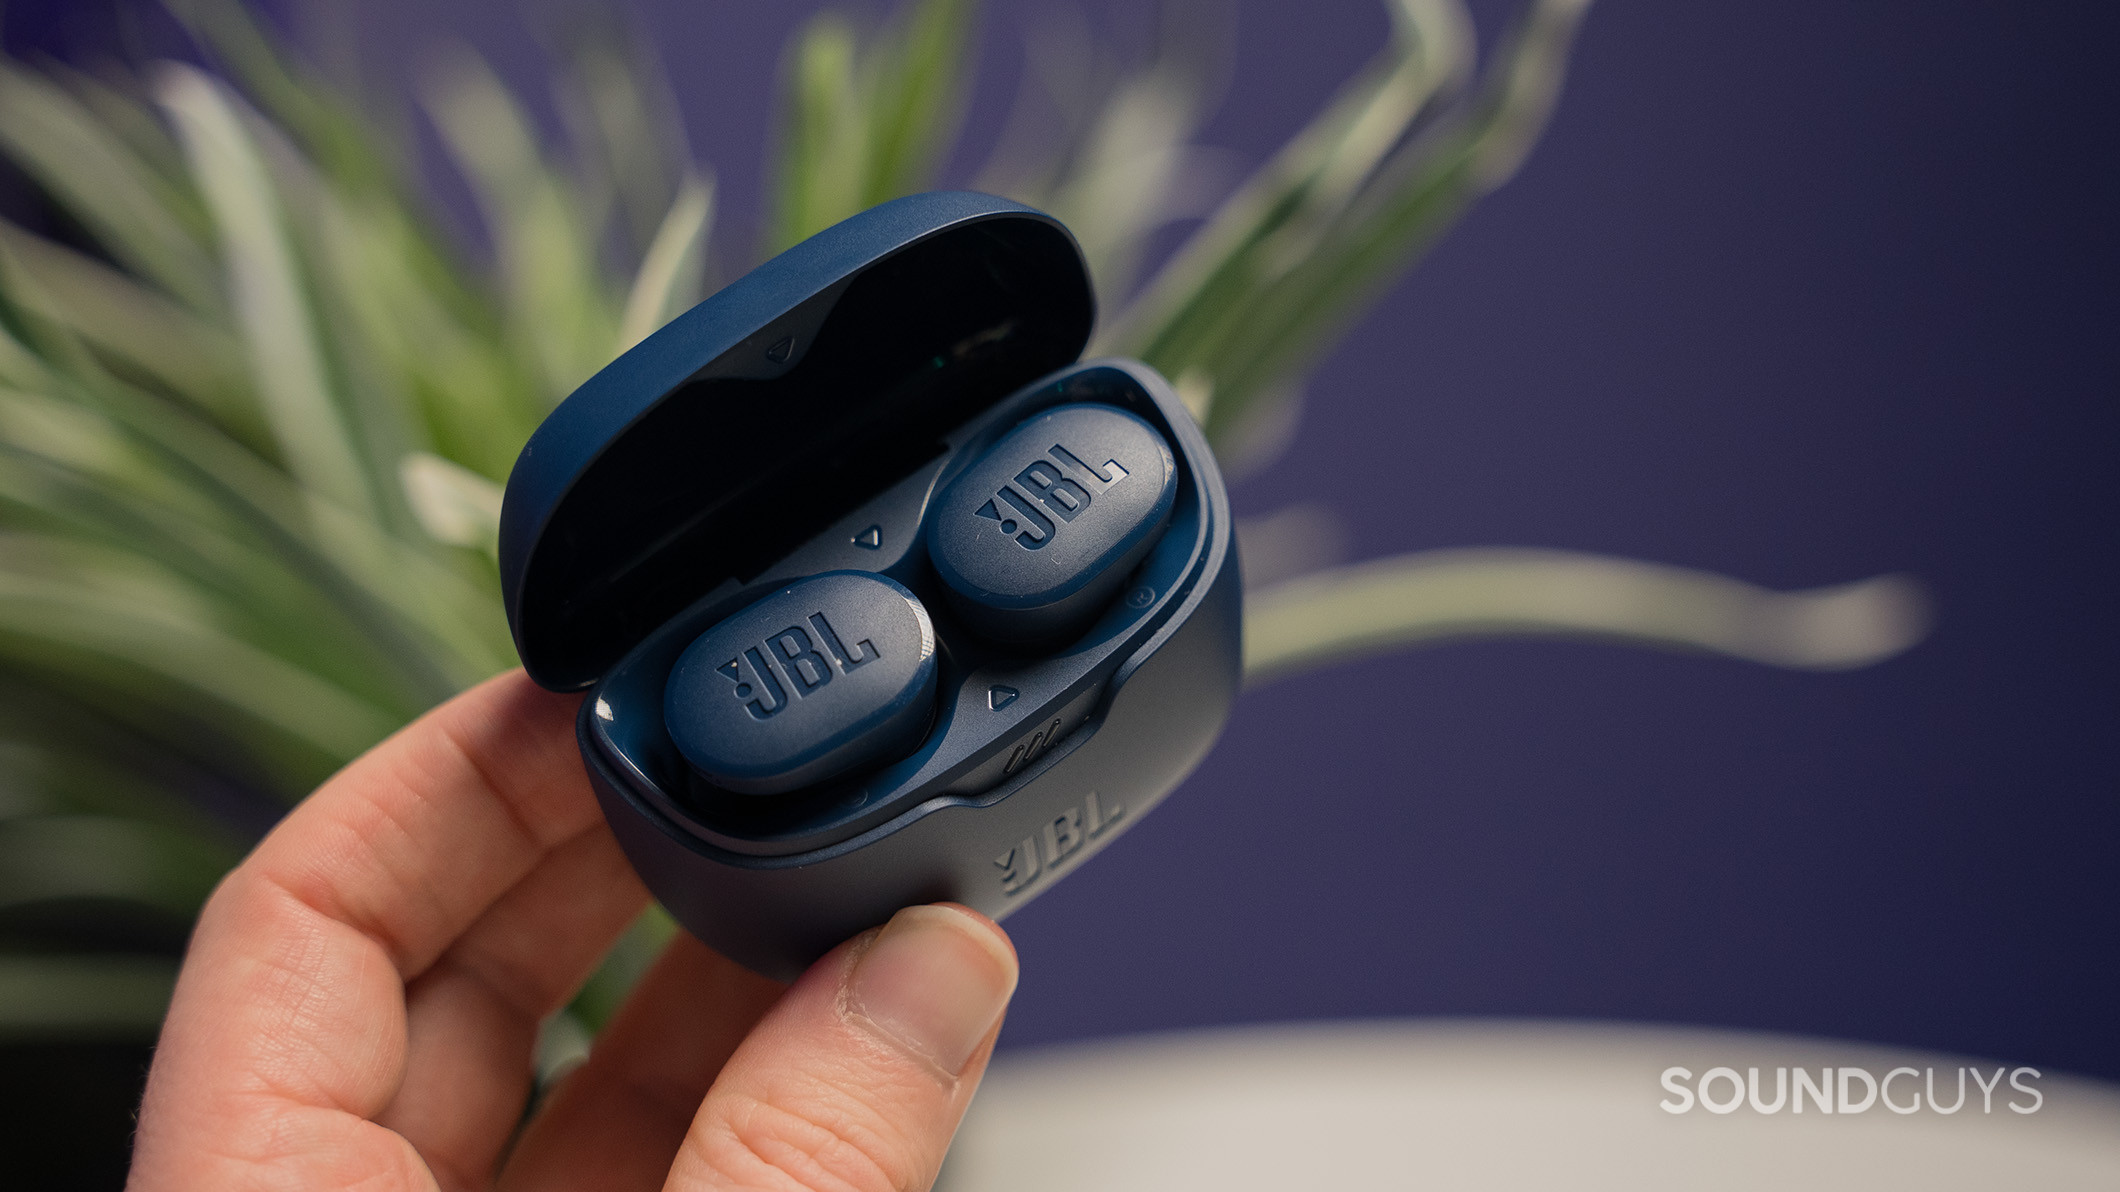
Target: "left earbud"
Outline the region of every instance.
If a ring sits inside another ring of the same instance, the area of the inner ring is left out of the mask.
[[[907,754],[920,744],[932,713],[936,686],[935,635],[928,613],[916,596],[892,579],[866,572],[846,571],[817,575],[782,588],[716,624],[682,652],[664,688],[664,720],[674,744],[697,771],[714,784],[744,794],[775,795],[822,782],[862,766]]]

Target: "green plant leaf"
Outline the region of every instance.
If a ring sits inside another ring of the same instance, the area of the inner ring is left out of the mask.
[[[1382,165],[1373,183],[1351,199],[1313,246],[1298,255],[1224,343],[1216,376],[1222,389],[1244,399],[1307,368],[1399,274],[1478,197],[1513,173],[1547,118],[1569,42],[1586,0],[1543,0],[1532,7],[1469,107],[1438,121]]]
[[[586,189],[608,190],[620,213],[627,247],[634,256],[645,256],[687,176],[704,172],[692,166],[676,102],[656,56],[645,47],[631,45],[621,29],[595,14],[586,14],[590,24],[577,36],[565,69],[556,80],[555,95]],[[584,202],[587,222],[600,228],[605,222],[601,201]]]
[[[1223,9],[1171,0],[1145,62],[1130,45],[1123,58],[1098,46],[1081,20],[1056,19],[1029,41],[1023,83],[1003,135],[974,186],[1052,212],[1072,231],[1089,267],[1101,310],[1117,310],[1132,292],[1152,235],[1172,222],[1209,215],[1234,179],[1233,155],[1192,144],[1220,92],[1233,52],[1233,35]]]
[[[497,535],[504,494],[502,488],[487,478],[431,453],[417,452],[406,454],[399,467],[406,495],[423,528],[435,541],[497,553]]]
[[[231,0],[170,0],[230,80],[175,66],[159,76],[162,119],[115,81],[0,64],[0,145],[110,254],[111,265],[7,225],[0,234],[0,907],[122,907],[185,916],[243,843],[193,797],[204,788],[294,800],[368,744],[446,696],[515,662],[493,556],[500,487],[532,427],[581,380],[694,301],[702,288],[715,203],[710,171],[692,164],[660,78],[607,37],[583,42],[556,90],[568,143],[556,148],[482,62],[461,54],[426,89],[428,113],[480,203],[494,267],[438,231],[416,179],[407,129],[385,129]],[[1170,376],[1232,470],[1269,456],[1294,433],[1305,371],[1444,227],[1517,167],[1543,127],[1584,0],[1538,0],[1477,82],[1468,16],[1459,0],[1391,0],[1392,44],[1227,201],[1101,333],[1093,350],[1142,356]],[[1906,646],[1925,624],[1918,590],[1893,576],[1818,592],[1776,593],[1682,569],[1554,552],[1467,551],[1327,569],[1251,595],[1246,659],[1254,682],[1347,656],[1449,637],[1525,633],[1614,637],[1818,669],[1865,664]],[[764,240],[779,249],[882,200],[933,186],[961,124],[974,0],[915,0],[875,26],[827,11],[791,42]],[[1107,310],[1118,306],[1156,228],[1207,211],[1220,158],[1193,143],[1213,88],[1206,40],[1176,21],[1172,41],[1138,67],[1086,51],[1060,142],[1012,165],[1007,192],[1055,210],[1081,238]],[[0,956],[0,1030],[144,1032],[166,1006],[171,967],[160,959]],[[635,923],[550,1036],[556,1064],[606,1019],[676,928],[657,910]],[[1280,551],[1281,574],[1320,565],[1318,517],[1272,524],[1305,548]]]
[[[965,83],[964,49],[976,20],[975,0],[919,0],[907,8],[868,67],[874,73],[866,104],[870,131],[869,168],[856,210],[929,187],[959,126]]]
[[[259,754],[280,757],[301,772],[320,777],[373,744],[401,724],[401,717],[357,698],[325,679],[230,634],[215,622],[212,607],[168,578],[124,555],[73,542],[17,534],[0,537],[0,659],[92,700],[113,690],[162,709],[166,716],[214,719],[245,730]]]
[[[242,856],[239,852],[168,827],[113,816],[41,815],[0,821],[0,917],[35,904],[92,900],[131,903],[181,923],[192,919],[219,879]]]
[[[158,1031],[175,983],[178,962],[170,958],[123,955],[0,955],[0,1039],[152,1038]]]
[[[1397,0],[1394,45],[1219,211],[1100,338],[1096,350],[1138,355],[1172,377],[1194,377],[1196,390],[1212,394],[1205,425],[1217,440],[1258,396],[1281,391],[1336,341],[1339,334],[1471,201],[1513,169],[1539,130],[1556,89],[1567,45],[1587,0],[1537,0],[1489,73],[1484,89],[1467,101],[1457,99],[1472,58],[1469,20],[1458,0]]]
[[[815,16],[796,38],[790,54],[767,248],[774,253],[881,201],[930,188],[944,151],[953,140],[959,123],[965,85],[964,50],[976,7],[972,0],[916,0],[865,43],[852,21],[835,10]]]
[[[332,300],[329,324],[341,357],[362,359],[399,404],[392,417],[404,420],[407,446],[431,450],[494,479],[504,478],[521,444],[549,408],[533,363],[508,351],[498,326],[459,317],[458,305],[446,291],[430,286],[424,263],[428,257],[413,219],[381,197],[359,198],[326,188],[317,195],[316,254]]]
[[[866,123],[857,86],[858,40],[852,24],[842,13],[827,11],[812,19],[792,46],[778,160],[767,252],[778,252],[851,213],[864,189]]]
[[[67,551],[87,552],[102,563],[55,564],[54,583],[90,583],[100,565],[151,568],[185,605],[212,610],[205,616],[257,647],[300,667],[329,675],[359,697],[383,707],[417,711],[422,689],[388,668],[388,658],[363,645],[364,630],[325,589],[286,566],[266,544],[219,519],[184,508],[186,494],[160,501],[149,491],[125,492],[122,484],[67,470],[51,460],[6,453],[8,466],[0,469],[0,505],[21,533],[32,527]],[[14,402],[0,397],[0,417],[12,423]]]
[[[547,404],[554,404],[609,360],[618,329],[618,302],[597,258],[598,229],[583,218],[580,202],[557,172],[546,165],[531,126],[509,93],[484,63],[463,52],[435,75],[427,90],[429,109],[454,160],[471,182],[496,245],[511,348],[537,362]]]
[[[164,6],[194,34],[265,114],[303,146],[324,173],[355,194],[396,188],[398,163],[380,148],[363,119],[337,98],[321,79],[296,67],[286,50],[272,41],[237,0],[164,0]]]
[[[377,505],[344,412],[334,400],[318,339],[318,326],[286,234],[284,213],[255,145],[236,110],[237,101],[220,84],[192,68],[171,65],[159,92],[179,131],[195,179],[213,213],[227,263],[228,285],[240,324],[256,392],[290,472],[310,490],[355,514],[372,515]]]
[[[219,279],[206,240],[209,233],[199,202],[168,183],[76,98],[54,83],[12,63],[0,62],[0,144],[119,259],[186,303],[208,312],[223,306]]]
[[[1394,0],[1392,44],[1338,93],[1334,100],[1226,202],[1147,287],[1135,304],[1105,332],[1105,350],[1133,350],[1163,356],[1170,376],[1204,365],[1218,343],[1216,332],[1316,242],[1333,215],[1344,208],[1430,102],[1461,83],[1472,56],[1469,15],[1454,0]]]
[[[628,993],[646,973],[679,929],[673,919],[659,906],[651,904],[627,929],[570,1005],[577,1020],[593,1032],[601,1029],[619,1009]]]
[[[35,816],[68,815],[98,816],[175,832],[232,858],[249,846],[251,833],[202,808],[192,797],[204,786],[219,786],[215,793],[237,799],[254,792],[235,793],[186,757],[119,730],[53,690],[18,684],[0,699],[0,821]]]
[[[270,451],[271,438],[250,397],[240,344],[219,325],[101,262],[0,220],[0,252],[11,258],[9,288],[38,313],[62,325],[133,374],[186,398],[251,445]]]
[[[314,583],[351,619],[366,650],[380,651],[421,694],[410,706],[417,710],[511,663],[514,654],[494,601],[490,570],[481,582],[442,559],[379,531],[373,524],[312,495],[186,411],[112,383],[80,388],[61,383],[78,398],[75,406],[0,390],[0,412],[8,413],[10,433],[23,442],[35,431],[34,450],[112,482],[113,492],[135,491],[172,502],[231,532],[254,534],[288,569]],[[0,360],[23,353],[16,342],[0,334]]]
[[[128,68],[107,60],[97,63],[95,74],[55,61],[41,62],[39,67],[70,94],[129,150],[135,162],[160,183],[160,193],[179,204],[171,211],[203,246],[210,235],[210,219],[191,188],[182,152],[168,128],[145,97],[146,90]]]
[[[1815,670],[1842,670],[1870,665],[1908,649],[1927,633],[1927,602],[1914,582],[1894,575],[1807,591],[1775,592],[1720,575],[1672,566],[1556,550],[1471,548],[1422,552],[1320,571],[1247,595],[1244,667],[1252,684],[1291,672],[1446,637],[1575,636],[1706,651],[1777,666]]]
[[[687,175],[645,255],[628,297],[616,349],[622,353],[699,300],[707,234],[713,219],[714,189],[712,180]]]

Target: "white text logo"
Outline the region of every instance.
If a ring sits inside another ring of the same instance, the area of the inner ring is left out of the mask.
[[[1990,1076],[1979,1068],[1942,1069],[1941,1089],[1936,1068],[1895,1067],[1880,1075],[1860,1067],[1821,1068],[1815,1078],[1811,1069],[1776,1067],[1766,1076],[1760,1068],[1710,1067],[1695,1080],[1691,1069],[1675,1066],[1663,1070],[1660,1084],[1671,1096],[1658,1104],[1670,1114],[1686,1114],[1698,1105],[1712,1114],[1729,1114],[1746,1107],[1758,1114],[1805,1113],[1807,1101],[1813,1111],[1825,1114],[1860,1114],[1878,1105],[1896,1114],[1909,1115],[1924,1111],[1948,1116],[1968,1107],[1968,1074],[1982,1114],[1993,1114],[1998,1090],[2008,1080],[2001,1099],[2008,1110],[2018,1114],[2033,1114],[2043,1106],[2044,1095],[2031,1084],[2042,1074],[2034,1067],[1996,1068]]]

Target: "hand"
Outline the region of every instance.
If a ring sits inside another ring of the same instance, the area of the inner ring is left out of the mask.
[[[336,775],[280,824],[210,898],[195,932],[147,1084],[130,1186],[137,1190],[340,1189],[925,1189],[986,1066],[1017,972],[1013,947],[989,919],[952,904],[913,908],[831,952],[788,988],[745,971],[685,936],[671,945],[574,1071],[517,1138],[540,1021],[563,1005],[647,899],[599,814],[573,743],[574,699],[544,693],[517,672],[493,680],[436,709]]]

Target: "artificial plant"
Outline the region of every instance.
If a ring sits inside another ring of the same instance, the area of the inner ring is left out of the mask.
[[[1192,29],[1171,30],[1161,51],[1127,62],[1076,36],[1035,45],[1017,120],[974,177],[945,179],[971,77],[973,0],[915,0],[878,25],[827,11],[791,41],[763,226],[755,240],[715,227],[715,174],[691,155],[653,60],[610,35],[584,38],[553,77],[559,129],[543,128],[479,59],[461,51],[428,75],[414,114],[376,116],[230,0],[170,0],[203,61],[99,69],[0,62],[0,149],[49,201],[46,231],[0,221],[0,1034],[152,1031],[164,1007],[182,931],[213,884],[273,817],[370,744],[461,688],[514,664],[493,557],[501,484],[529,431],[573,386],[742,267],[876,202],[955,180],[1052,210],[1079,236],[1106,312],[1090,351],[1139,357],[1171,377],[1233,475],[1254,468],[1294,431],[1305,375],[1456,217],[1515,170],[1544,128],[1586,0],[1533,0],[1481,72],[1460,0],[1389,0],[1390,41],[1272,159],[1217,193],[1217,157],[1194,142],[1210,110],[1218,64]],[[1783,595],[1677,568],[1552,551],[1461,549],[1302,571],[1306,513],[1240,525],[1250,574],[1246,666],[1258,678],[1442,635],[1564,632],[1619,636],[1802,667],[1860,666],[1919,636],[1918,605],[1902,580]],[[413,163],[411,120],[426,119],[476,202],[483,246],[450,235]],[[562,1027],[593,1029],[669,928],[651,915],[622,943]],[[1154,234],[1199,219],[1167,260],[1150,259]]]

